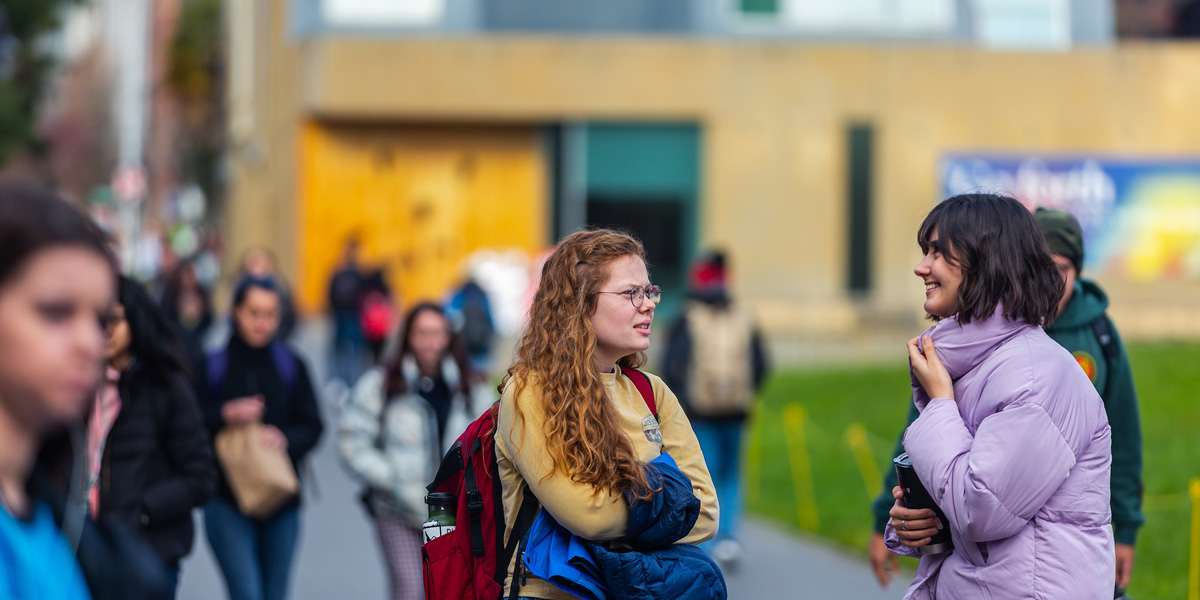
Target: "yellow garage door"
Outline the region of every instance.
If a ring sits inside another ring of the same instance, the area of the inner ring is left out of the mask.
[[[365,262],[384,267],[398,300],[406,304],[427,299],[439,299],[461,280],[465,258],[477,250],[488,248],[536,251],[548,244],[546,170],[537,130],[532,127],[442,127],[308,123],[301,139],[300,175],[299,302],[306,312],[325,310],[327,281],[339,262],[345,240],[355,236],[362,243]]]

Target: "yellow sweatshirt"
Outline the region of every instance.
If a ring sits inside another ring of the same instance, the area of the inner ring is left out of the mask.
[[[496,438],[497,461],[503,490],[503,501],[506,520],[506,543],[516,519],[524,488],[529,486],[544,508],[561,524],[574,534],[595,542],[610,541],[625,535],[630,509],[623,498],[606,490],[596,493],[591,486],[573,481],[558,469],[548,478],[543,477],[552,471],[552,464],[544,443],[543,426],[545,417],[540,405],[540,388],[534,380],[523,389],[519,398],[514,398],[515,385],[510,384],[502,394]],[[691,480],[694,494],[701,502],[701,513],[691,532],[677,543],[697,544],[710,539],[717,533],[718,506],[713,483],[695,435],[677,398],[657,376],[649,375],[661,423],[655,421],[649,408],[631,380],[619,371],[601,375],[610,400],[616,407],[620,424],[641,461],[648,463],[662,453],[669,453],[686,476]],[[547,582],[527,574],[518,596],[554,600],[574,600],[573,596],[562,591]],[[504,590],[507,597],[517,559],[514,555]],[[515,409],[518,402],[524,417],[523,421]]]

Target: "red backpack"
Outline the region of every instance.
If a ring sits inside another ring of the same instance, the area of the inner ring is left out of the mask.
[[[378,292],[370,292],[365,297],[362,304],[361,317],[361,324],[365,338],[371,341],[377,341],[386,339],[390,332],[395,311],[390,300],[385,294]]]
[[[425,600],[501,600],[509,564],[518,545],[532,525],[540,505],[527,486],[509,542],[504,544],[505,518],[503,509],[502,488],[496,457],[494,436],[499,406],[498,402],[468,426],[444,457],[433,482],[427,486],[428,491],[452,493],[456,496],[456,529],[426,543],[422,548]],[[636,369],[622,366],[621,371],[632,380],[656,419],[658,415],[652,388],[647,376]],[[514,584],[510,597],[515,600],[518,589]]]

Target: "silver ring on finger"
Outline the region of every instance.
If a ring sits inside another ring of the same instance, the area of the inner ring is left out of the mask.
[[[905,520],[901,520],[901,529],[907,531],[906,522]]]

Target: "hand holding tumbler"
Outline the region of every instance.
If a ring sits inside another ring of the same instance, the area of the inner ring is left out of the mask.
[[[930,509],[934,511],[937,517],[944,524],[948,522],[942,510],[938,507],[925,487],[917,476],[907,452],[894,459],[899,485],[903,491],[902,501],[905,507],[911,509]],[[952,550],[953,546],[949,528],[945,527],[931,537],[930,543],[918,549],[921,554],[938,554]]]

